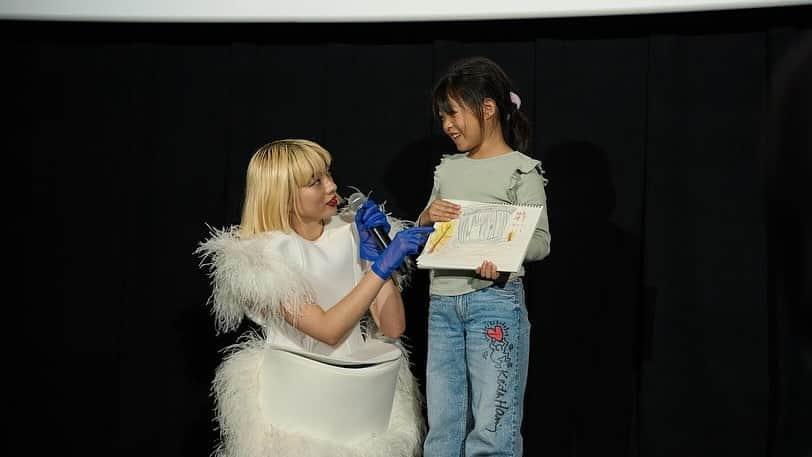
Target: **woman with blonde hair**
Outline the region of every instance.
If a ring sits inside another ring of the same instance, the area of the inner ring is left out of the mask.
[[[241,225],[214,231],[197,249],[212,279],[213,291],[211,299],[218,332],[235,330],[245,316],[260,326],[262,334],[248,333],[241,342],[231,347],[216,374],[213,387],[221,438],[216,454],[224,457],[295,456],[419,456],[424,432],[421,398],[399,339],[405,328],[405,315],[400,291],[403,260],[421,249],[432,228],[410,227],[386,215],[376,203],[368,199],[361,207],[338,210],[341,200],[329,171],[331,156],[323,147],[309,140],[291,139],[268,143],[257,150],[248,165]],[[369,231],[377,226],[391,233],[392,241],[386,248],[376,245]]]

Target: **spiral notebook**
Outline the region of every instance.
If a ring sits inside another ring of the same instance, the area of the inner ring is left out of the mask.
[[[509,272],[517,272],[523,263],[526,252],[535,229],[543,210],[543,205],[515,205],[500,203],[486,203],[462,200],[447,200],[462,206],[460,218],[445,222],[438,222],[434,224],[435,231],[430,235],[422,252],[417,259],[417,268],[428,269],[459,269],[474,270],[485,260],[491,260],[497,267],[498,271]]]

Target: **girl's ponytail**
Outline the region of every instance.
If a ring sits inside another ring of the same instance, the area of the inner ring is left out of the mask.
[[[514,104],[511,103],[512,111],[505,117],[507,118],[503,128],[504,137],[509,146],[523,153],[527,153],[529,149],[531,136],[531,130],[529,121],[525,114]]]

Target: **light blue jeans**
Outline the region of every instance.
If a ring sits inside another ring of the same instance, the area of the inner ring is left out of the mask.
[[[521,425],[523,416],[523,402],[528,370],[530,330],[522,280],[518,278],[510,281],[502,288],[494,286],[459,296],[431,296],[428,323],[428,346],[426,387],[429,431],[424,444],[424,457],[453,457],[508,456],[517,457],[522,455]]]

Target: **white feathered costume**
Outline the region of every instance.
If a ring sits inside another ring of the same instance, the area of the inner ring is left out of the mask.
[[[279,308],[283,306],[295,316],[303,304],[317,303],[327,310],[349,292],[359,281],[368,265],[358,256],[358,237],[355,224],[340,215],[333,217],[318,240],[308,241],[293,233],[271,232],[249,239],[239,239],[237,227],[212,231],[210,238],[201,243],[197,251],[212,278],[213,293],[210,300],[218,331],[232,331],[247,317],[262,326],[262,335],[250,331],[236,344],[228,348],[222,364],[218,367],[212,387],[221,439],[215,453],[217,457],[324,456],[339,457],[412,457],[421,455],[425,426],[422,413],[422,397],[409,367],[407,351],[403,351],[388,431],[371,435],[360,442],[334,442],[290,432],[266,420],[261,409],[259,379],[264,352],[269,344],[292,346],[314,353],[338,357],[356,350],[368,338],[382,338],[371,317],[360,323],[335,347],[316,340],[293,327],[283,318]],[[396,219],[390,219],[394,232],[401,226]]]

